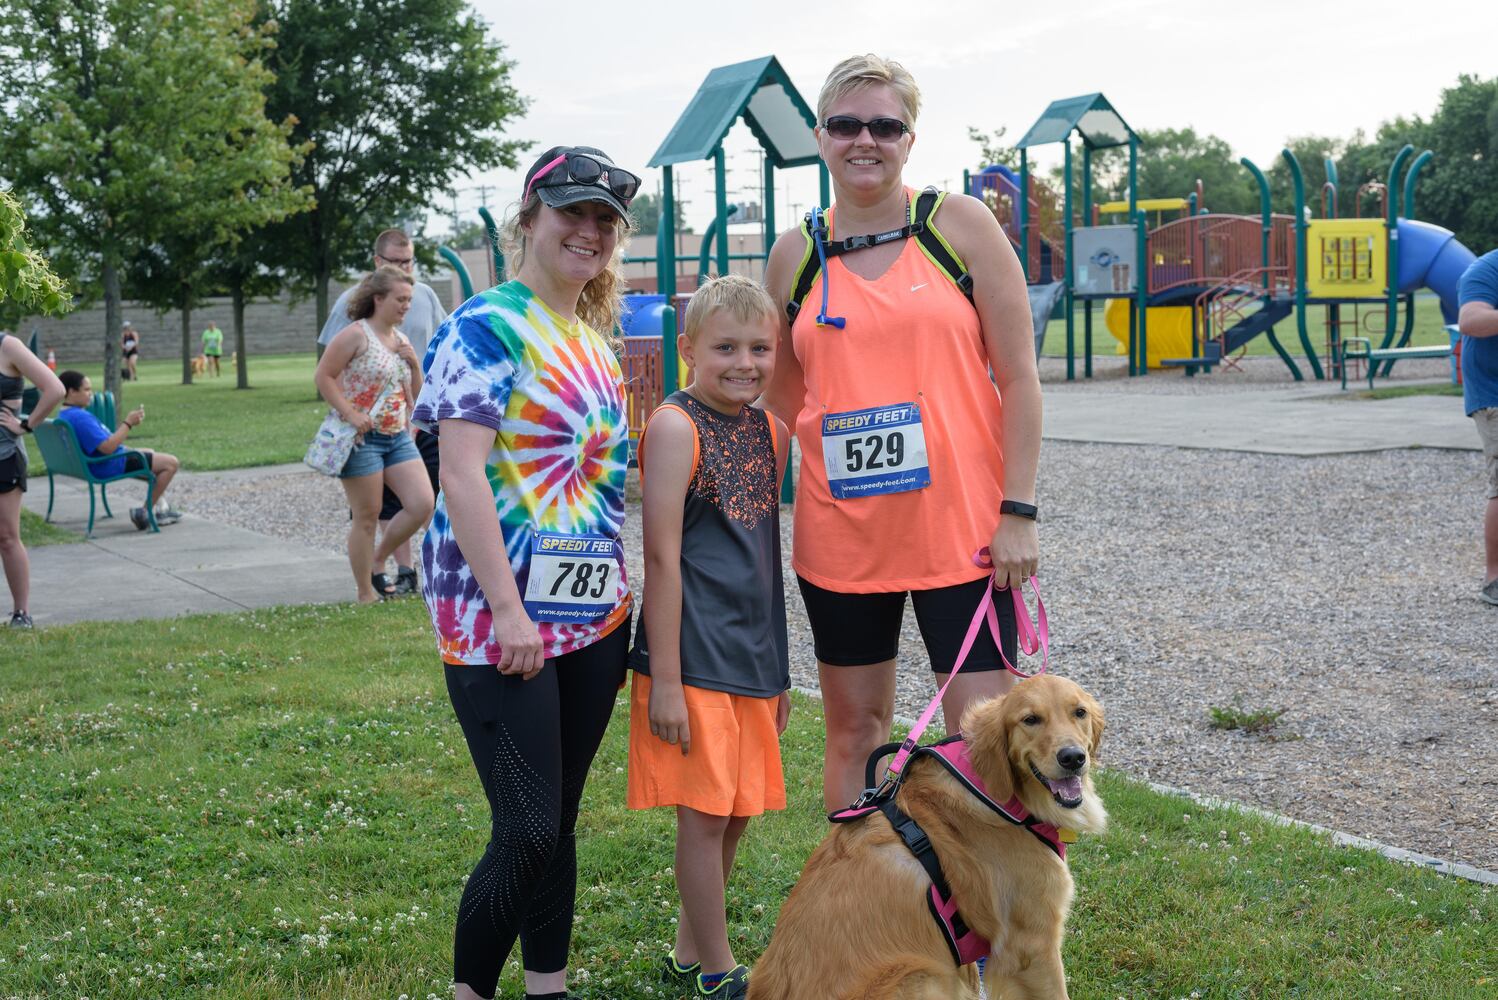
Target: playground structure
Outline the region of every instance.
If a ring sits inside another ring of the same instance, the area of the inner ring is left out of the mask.
[[[1382,218],[1338,217],[1335,164],[1328,159],[1319,219],[1310,217],[1300,164],[1288,149],[1282,152],[1294,186],[1294,214],[1272,213],[1268,180],[1252,160],[1239,160],[1259,187],[1260,213],[1251,216],[1210,212],[1200,183],[1184,197],[1140,198],[1137,185],[1139,137],[1100,92],[1052,102],[1018,143],[1020,170],[994,165],[964,176],[964,190],[988,204],[1019,257],[1030,289],[1037,358],[1049,320],[1059,313],[1066,323],[1066,379],[1076,379],[1076,303],[1082,304],[1082,376],[1092,378],[1094,304],[1103,304],[1108,327],[1127,349],[1129,376],[1145,375],[1151,368],[1180,368],[1188,375],[1234,365],[1249,341],[1263,334],[1297,382],[1306,377],[1278,336],[1278,324],[1292,322],[1306,363],[1316,380],[1342,377],[1344,339],[1380,337],[1380,351],[1407,346],[1414,327],[1414,290],[1429,287],[1439,298],[1445,323],[1455,323],[1459,277],[1475,256],[1446,229],[1414,219],[1416,180],[1433,153],[1418,154],[1406,145],[1393,160],[1386,184],[1363,185],[1381,200]],[[680,289],[680,263],[676,254],[674,165],[705,159],[713,163],[715,212],[702,241],[696,277],[728,272],[734,260],[764,261],[776,235],[774,170],[816,165],[822,205],[830,203],[830,179],[817,154],[814,114],[773,55],[714,69],[706,77],[647,165],[661,170],[661,209],[653,255],[627,257],[628,263],[655,264],[657,293],[626,296],[622,356],[632,441],[667,394],[687,380],[675,346],[688,291]],[[762,252],[730,254],[727,224],[737,209],[727,201],[725,137],[741,119],[764,150]],[[1095,150],[1128,148],[1127,199],[1094,206],[1092,198],[1092,158]],[[1063,143],[1062,185],[1059,191],[1032,176],[1030,149]],[[486,209],[480,210],[490,241],[490,282],[504,280],[505,268],[497,225]],[[1311,310],[1322,308],[1324,369],[1310,333]],[[469,295],[473,289],[459,260],[443,248]],[[1372,373],[1388,374],[1394,359],[1372,362]],[[1080,178],[1074,153],[1073,133],[1080,139]]]
[[[1305,360],[1316,380],[1341,377],[1346,337],[1381,334],[1381,350],[1406,348],[1414,329],[1414,290],[1425,286],[1437,294],[1446,324],[1455,324],[1459,276],[1475,256],[1446,229],[1413,218],[1417,176],[1433,155],[1427,149],[1403,170],[1414,149],[1404,146],[1391,165],[1388,183],[1363,186],[1382,200],[1384,218],[1342,218],[1337,213],[1335,163],[1327,160],[1321,219],[1309,216],[1301,167],[1288,148],[1282,152],[1294,184],[1294,214],[1273,214],[1267,178],[1250,159],[1239,160],[1259,186],[1261,212],[1255,216],[1211,213],[1200,186],[1184,198],[1139,199],[1137,180],[1139,139],[1101,92],[1053,102],[1018,143],[1020,171],[992,166],[976,175],[965,172],[965,190],[990,204],[1021,260],[1031,292],[1038,355],[1052,304],[1058,304],[1066,323],[1067,380],[1076,378],[1075,303],[1083,306],[1083,376],[1092,377],[1093,304],[1106,303],[1108,326],[1127,347],[1130,376],[1143,375],[1152,367],[1181,367],[1187,375],[1233,365],[1251,340],[1263,334],[1297,382],[1306,378],[1277,335],[1276,326],[1292,317]],[[1127,201],[1092,205],[1092,157],[1095,150],[1128,146]],[[1063,188],[1060,196],[1030,176],[1029,150],[1058,141],[1064,145]],[[1325,370],[1311,337],[1309,310],[1323,308]],[[1081,139],[1081,177],[1076,178],[1073,132]],[[1073,191],[1080,189],[1080,212],[1074,211]],[[1379,361],[1386,376],[1395,360]]]

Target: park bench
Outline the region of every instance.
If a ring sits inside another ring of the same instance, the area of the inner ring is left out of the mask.
[[[1365,362],[1370,391],[1374,388],[1374,378],[1381,362],[1422,358],[1450,358],[1452,351],[1450,345],[1435,345],[1419,347],[1372,349],[1370,339],[1362,337],[1346,337],[1341,346],[1341,383],[1344,390],[1347,386],[1347,369],[1349,360],[1361,360]]]
[[[66,476],[84,481],[89,485],[90,508],[86,537],[91,537],[96,508],[94,486],[99,486],[106,518],[113,517],[107,498],[107,484],[126,479],[142,479],[147,483],[148,495],[154,491],[155,477],[148,467],[111,476],[99,475],[94,468],[100,464],[139,452],[123,447],[108,456],[90,457],[84,453],[70,425],[60,420],[48,420],[33,429],[33,437],[41,452],[49,479],[49,503],[45,520],[50,522],[55,498],[55,476]],[[149,502],[145,508],[153,533],[160,530]]]

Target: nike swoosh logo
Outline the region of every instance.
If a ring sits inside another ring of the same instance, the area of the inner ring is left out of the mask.
[[[922,283],[920,284],[912,285],[910,291],[914,292],[926,286],[929,283]]]

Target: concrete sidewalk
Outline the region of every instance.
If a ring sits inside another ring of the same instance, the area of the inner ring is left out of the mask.
[[[42,547],[31,551],[32,613],[37,625],[231,611],[278,605],[352,600],[354,587],[345,557],[189,515],[158,533],[138,532],[128,520],[128,507],[139,504],[144,491],[132,482],[112,487],[114,518],[96,517],[94,539],[83,543]],[[1480,449],[1477,435],[1456,397],[1417,396],[1377,401],[1358,400],[1323,383],[1282,389],[1185,395],[1115,389],[1088,393],[1085,386],[1069,386],[1046,395],[1045,438],[1056,440],[1227,450],[1307,456],[1406,448]],[[88,491],[75,480],[59,480],[54,523],[82,534],[87,521]],[[303,470],[298,465],[195,474],[233,480]],[[40,516],[47,510],[46,477],[34,478],[24,504]]]
[[[178,523],[163,527],[159,534],[137,531],[128,518],[129,507],[142,503],[144,488],[130,482],[111,486],[110,495],[115,517],[106,519],[99,503],[92,540],[30,549],[32,617],[38,626],[90,620],[123,620],[245,610],[269,606],[351,600],[355,589],[346,558],[187,514]],[[82,535],[88,523],[88,489],[76,480],[58,479],[53,523]],[[48,487],[45,475],[31,479],[24,506],[41,517],[47,511]]]
[[[1480,441],[1459,397],[1420,395],[1381,400],[1364,400],[1324,383],[1281,389],[1181,395],[1119,390],[1092,393],[1072,387],[1045,395],[1044,438],[1084,442],[1164,446],[1306,456],[1412,448],[1480,450]]]

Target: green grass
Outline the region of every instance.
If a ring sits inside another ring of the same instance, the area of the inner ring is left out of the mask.
[[[23,508],[20,512],[20,535],[22,544],[29,548],[33,548],[50,545],[78,542],[84,540],[81,534],[63,529],[47,522],[42,517]]]
[[[452,919],[462,883],[487,836],[487,810],[447,697],[422,607],[408,600],[374,607],[334,606],[118,624],[77,625],[0,638],[0,997],[309,998],[448,996]],[[1099,783],[1113,817],[1109,833],[1077,844],[1070,857],[1079,890],[1066,948],[1072,996],[1083,998],[1491,997],[1498,968],[1490,942],[1495,900],[1486,888],[1413,869],[1236,811],[1207,809],[1105,772]],[[624,810],[625,714],[622,697],[583,806],[573,987],[583,1000],[649,997],[653,963],[672,933],[671,816]],[[791,809],[750,825],[730,892],[729,925],[738,957],[752,962],[768,940],[778,909],[826,825],[820,810],[820,706],[799,697],[784,744]],[[511,962],[500,995],[519,996],[518,967]]]
[[[1382,400],[1424,395],[1462,397],[1464,387],[1447,383],[1438,384],[1408,385],[1364,390],[1355,394],[1354,398],[1369,400]]]
[[[1230,706],[1209,706],[1210,725],[1215,729],[1226,731],[1240,730],[1251,735],[1268,736],[1281,736],[1275,730],[1285,710],[1245,708],[1237,700]]]
[[[221,378],[196,376],[193,385],[182,385],[180,360],[144,361],[139,367],[140,381],[123,383],[123,403],[119,416],[143,403],[146,417],[139,429],[131,432],[127,446],[167,452],[179,457],[188,471],[206,471],[299,461],[327,409],[313,385],[314,353],[250,358],[249,367],[250,390],[236,390],[233,370],[226,360]],[[81,366],[98,392],[103,386],[102,365]],[[34,476],[44,469],[37,449],[32,449],[31,471]]]
[[[1447,345],[1450,339],[1445,331],[1438,299],[1432,293],[1417,293],[1415,300],[1415,321],[1409,346]],[[1107,327],[1105,315],[1107,302],[1096,302],[1093,309],[1093,356],[1126,356]],[[1310,306],[1307,311],[1307,327],[1311,343],[1324,367],[1326,363],[1326,331],[1324,306]],[[1344,327],[1344,335],[1363,335],[1380,344],[1384,332],[1385,312],[1380,306],[1360,307],[1360,316],[1365,325],[1361,333],[1354,334],[1350,326]],[[1066,327],[1064,319],[1052,319],[1048,326],[1042,354],[1048,357],[1066,357]],[[1274,328],[1281,344],[1293,357],[1305,356],[1293,313]],[[1266,336],[1259,336],[1248,343],[1246,352],[1248,357],[1277,356]],[[1074,309],[1074,335],[1077,354],[1081,355],[1083,344],[1084,306],[1079,302]],[[1343,306],[1343,318],[1351,320],[1351,306]],[[1403,310],[1401,305],[1398,330],[1402,332]]]

